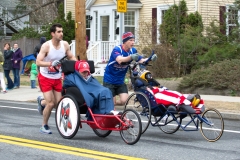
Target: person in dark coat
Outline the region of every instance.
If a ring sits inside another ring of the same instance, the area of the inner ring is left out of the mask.
[[[12,59],[13,52],[14,51],[10,50],[10,45],[9,43],[5,43],[4,46],[4,62],[3,66],[5,78],[7,79],[7,86],[6,90],[10,90],[13,89],[14,85],[14,84],[10,76],[9,77],[10,73],[11,69],[12,71],[12,63],[11,59]]]
[[[12,63],[14,79],[14,89],[16,89],[20,87],[20,65],[22,58],[23,58],[21,49],[19,48],[17,43],[15,43],[14,46],[13,53],[14,51],[12,58]]]
[[[46,38],[45,37],[41,37],[40,39],[40,43],[35,47],[33,53],[35,58],[37,58],[37,56],[40,51],[42,44],[46,42]]]

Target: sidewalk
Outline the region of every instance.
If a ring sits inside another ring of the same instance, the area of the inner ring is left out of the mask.
[[[4,94],[2,93],[0,93],[0,100],[18,101],[25,101],[32,102],[36,102],[37,97],[41,95],[43,94],[41,93],[39,88],[37,89],[31,89],[31,87],[29,86],[20,86],[20,88],[19,89],[15,89],[11,90]]]
[[[0,93],[0,100],[14,101],[33,102],[37,103],[36,100],[38,96],[42,96],[42,93],[39,88],[37,89],[31,89],[31,87],[29,86],[20,86],[20,88],[18,89],[14,89],[9,91],[6,94]],[[232,102],[240,102],[240,97],[225,96],[213,95],[201,95],[202,98],[206,101],[215,101]],[[223,118],[238,119],[240,119],[240,114],[229,113],[222,111],[221,112]],[[130,95],[133,92],[129,92]],[[240,111],[240,107],[239,105],[239,109]]]

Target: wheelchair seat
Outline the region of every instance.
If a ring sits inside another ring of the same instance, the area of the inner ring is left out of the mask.
[[[75,70],[75,65],[76,61],[70,60],[66,60],[62,62],[61,64],[62,72],[65,74],[63,75],[67,75],[74,72]],[[89,60],[87,61],[88,63],[90,68],[90,72],[91,74],[95,72],[94,61]]]
[[[62,95],[71,95],[77,101],[79,109],[80,109],[80,114],[86,114],[86,113],[88,109],[83,96],[79,89],[76,87],[70,87],[66,88],[63,88]],[[61,64],[62,72],[64,75],[68,75],[68,74],[76,72],[75,71],[75,65],[76,61],[70,60],[64,60]],[[94,73],[95,72],[94,61],[87,61],[89,65],[90,69],[90,73]]]

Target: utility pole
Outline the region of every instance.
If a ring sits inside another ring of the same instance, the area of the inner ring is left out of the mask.
[[[75,48],[76,46],[75,51],[76,51],[75,55],[77,59],[86,60],[87,60],[86,49],[86,19],[85,0],[75,0]]]

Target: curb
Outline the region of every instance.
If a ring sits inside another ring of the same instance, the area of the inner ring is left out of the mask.
[[[231,113],[223,112],[221,114],[223,118],[224,121],[224,119],[231,120],[240,120],[240,114]]]

